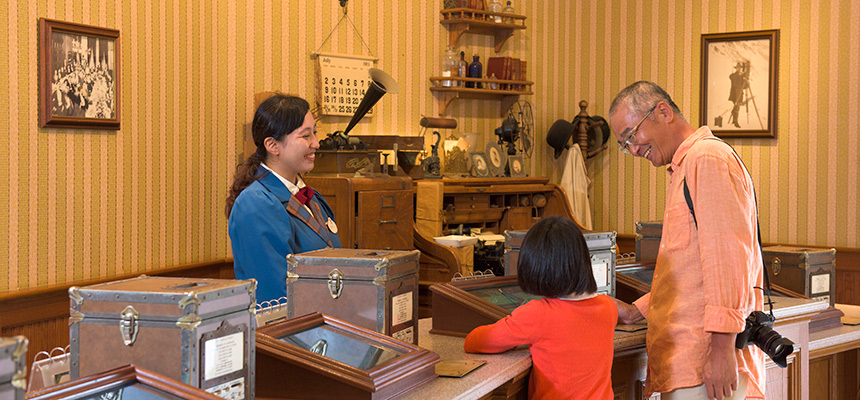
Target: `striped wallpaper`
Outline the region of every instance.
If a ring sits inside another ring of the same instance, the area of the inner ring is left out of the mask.
[[[253,111],[254,93],[277,90],[314,98],[313,65],[310,54],[316,51],[367,54],[362,39],[379,61],[376,65],[393,76],[401,86],[400,94],[383,96],[373,118],[360,122],[352,133],[417,135],[420,116],[437,114],[428,78],[437,74],[448,35],[439,21],[440,0],[351,0],[347,12],[361,36],[353,31],[337,1],[59,0],[8,0],[0,4],[0,88],[0,150],[0,197],[0,228],[8,239],[0,242],[0,292],[230,257],[223,203]],[[731,140],[751,169],[760,197],[764,241],[858,248],[858,130],[860,68],[851,55],[860,54],[860,3],[854,1],[765,0],[693,2],[678,0],[512,0],[517,11],[527,16],[527,30],[516,32],[499,54],[527,59],[535,96],[527,96],[535,111],[536,155],[527,165],[532,174],[560,178],[559,166],[542,137],[555,119],[571,119],[581,98],[590,101],[590,113],[604,115],[614,93],[636,79],[655,80],[666,88],[693,123],[697,120],[700,33],[781,29],[778,139]],[[38,128],[38,19],[42,17],[118,29],[122,48],[122,129],[117,132]],[[586,163],[593,181],[595,228],[632,233],[634,221],[662,218],[666,172],[610,149]],[[454,100],[448,114],[460,121],[454,135],[478,131],[486,142],[500,123],[498,101]],[[469,55],[494,56],[491,36],[463,35],[457,46]],[[346,127],[347,117],[324,117],[319,128],[323,134]]]

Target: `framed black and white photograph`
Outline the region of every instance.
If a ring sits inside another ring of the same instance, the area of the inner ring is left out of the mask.
[[[513,177],[525,177],[526,175],[523,159],[522,155],[512,155],[507,158],[509,176]]]
[[[39,22],[40,62],[40,126],[53,128],[120,129],[120,120],[119,31],[115,30],[41,18]]]
[[[715,135],[722,137],[761,137],[772,138],[776,136],[778,51],[779,30],[765,30],[746,32],[710,34],[702,34],[701,94],[700,123],[709,126]]]
[[[472,166],[476,177],[490,177],[490,168],[488,162],[486,158],[485,153],[481,152],[470,152],[470,158],[472,162]]]

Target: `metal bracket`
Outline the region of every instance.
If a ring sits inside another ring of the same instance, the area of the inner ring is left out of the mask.
[[[374,267],[377,272],[383,269],[388,267],[390,260],[386,257],[387,258],[382,258]]]
[[[81,294],[80,293],[79,288],[75,286],[73,286],[68,289],[69,296],[72,301],[74,301],[76,305],[80,306],[84,300]]]
[[[130,346],[135,342],[138,331],[138,322],[140,315],[130,304],[120,313],[120,322],[119,326],[123,339],[123,341],[126,346]]]
[[[69,326],[79,323],[83,321],[85,317],[85,314],[78,311],[74,309],[70,309]]]
[[[184,310],[188,305],[193,304],[195,305],[195,312],[196,314],[196,309],[201,303],[200,299],[197,297],[197,293],[193,291],[185,293],[183,297],[178,303],[178,307]]]
[[[334,269],[328,274],[329,278],[328,283],[328,287],[332,298],[336,299],[340,297],[343,287],[343,281],[344,275],[338,269]]]
[[[776,256],[772,262],[772,268],[774,276],[778,275],[781,269],[781,260],[777,257]]]
[[[188,331],[192,331],[198,327],[202,320],[198,315],[194,314],[189,314],[178,319],[176,323],[177,326]]]

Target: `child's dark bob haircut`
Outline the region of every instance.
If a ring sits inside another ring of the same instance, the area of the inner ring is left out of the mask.
[[[592,271],[589,252],[583,234],[576,224],[570,220],[559,216],[550,216],[539,221],[525,235],[519,256],[517,270],[519,287],[527,293],[552,298],[562,297],[574,294],[578,295],[596,292],[597,286]]]

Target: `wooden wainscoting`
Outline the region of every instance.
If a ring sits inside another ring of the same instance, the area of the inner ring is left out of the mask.
[[[27,371],[29,371],[35,354],[41,351],[49,351],[56,347],[66,347],[69,343],[69,328],[68,321],[70,305],[68,289],[73,286],[85,286],[140,276],[145,273],[134,273],[104,278],[80,281],[45,287],[0,294],[0,336],[5,337],[20,335],[27,337],[29,341]],[[145,275],[199,278],[234,279],[232,258],[172,267],[159,270],[146,271]]]

